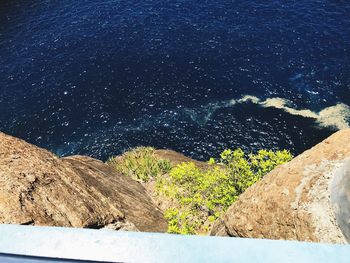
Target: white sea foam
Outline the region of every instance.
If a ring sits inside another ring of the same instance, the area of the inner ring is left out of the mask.
[[[337,129],[341,129],[350,128],[349,121],[350,123],[350,107],[343,103],[339,103],[333,106],[327,107],[320,111],[321,112],[316,112],[309,109],[296,109],[290,106],[292,103],[286,99],[277,97],[273,98],[267,98],[266,100],[262,100],[254,96],[247,95],[234,102],[244,103],[247,102],[251,102],[259,105],[263,107],[271,107],[283,110],[288,113],[292,115],[297,115],[302,116],[307,118],[311,118],[315,119],[318,124],[323,127],[333,127]]]
[[[341,103],[338,104],[324,109],[318,114],[319,117],[317,121],[323,126],[334,126],[338,128],[338,129],[342,129],[349,128],[350,126],[349,124],[350,120],[350,108],[348,105]]]
[[[242,99],[237,100],[238,103],[251,102],[257,104],[261,101],[260,100],[258,97],[250,95],[246,95],[241,98]]]
[[[350,128],[350,106],[343,103],[339,103],[333,106],[327,107],[319,112],[313,111],[309,109],[298,109],[291,107],[292,103],[288,100],[283,98],[276,97],[270,98],[263,100],[255,96],[250,95],[246,95],[237,100],[233,99],[229,101],[224,102],[220,102],[216,104],[212,103],[202,108],[201,114],[196,114],[202,117],[200,118],[194,114],[191,114],[193,118],[196,117],[195,119],[201,119],[200,124],[203,125],[211,118],[215,111],[221,108],[230,107],[240,104],[250,102],[266,108],[274,108],[282,110],[292,115],[296,115],[304,117],[309,118],[315,119],[316,123],[322,127],[330,127],[340,129]]]

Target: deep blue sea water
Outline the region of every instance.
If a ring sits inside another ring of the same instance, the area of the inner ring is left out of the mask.
[[[215,156],[224,149],[241,147],[248,151],[254,151],[260,148],[289,149],[296,154],[317,143],[339,128],[349,127],[350,121],[350,2],[343,0],[303,0],[295,1],[273,0],[212,1],[176,0],[136,1],[106,0],[102,1],[84,0],[76,1],[25,0],[0,2],[0,130],[51,150],[60,155],[85,154],[103,159],[139,145],[173,149],[199,159]],[[254,96],[247,100],[246,95]]]

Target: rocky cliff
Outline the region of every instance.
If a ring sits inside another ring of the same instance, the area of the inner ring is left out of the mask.
[[[154,182],[141,183],[116,171],[113,167],[93,158],[82,156],[58,157],[48,151],[27,143],[22,140],[0,133],[0,223],[99,228],[106,228],[138,231],[167,232],[167,225],[162,212],[169,208],[169,202],[156,194]],[[319,242],[343,243],[350,242],[350,128],[336,133],[324,141],[285,164],[279,166],[267,175],[259,182],[248,188],[216,223],[211,231],[212,235],[260,238],[297,240]],[[207,163],[196,161],[176,152],[167,150],[155,150],[154,154],[160,158],[168,160],[172,166],[186,162],[191,162],[204,171],[211,168]]]
[[[94,228],[110,227],[116,229],[165,232],[168,227],[162,213],[152,201],[141,184],[129,178],[116,173],[111,167],[95,159],[82,156],[73,156],[66,158],[59,158],[50,152],[27,143],[22,140],[0,133],[0,223],[79,227]]]
[[[280,166],[275,169],[241,195],[238,201],[233,204],[222,218],[217,221],[211,233],[213,235],[226,235],[238,237],[242,237],[297,240],[319,242],[345,243],[350,241],[350,128],[338,132],[314,147],[295,158],[288,163]]]

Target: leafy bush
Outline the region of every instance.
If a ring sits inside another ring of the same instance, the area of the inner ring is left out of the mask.
[[[170,208],[165,211],[164,215],[168,222],[168,233],[187,234],[195,234],[195,229],[199,226],[197,221],[193,220],[193,216],[191,213],[191,211],[187,211],[180,213],[178,209],[176,208]]]
[[[281,151],[261,150],[254,154],[250,154],[246,155],[241,149],[223,151],[218,159],[210,158],[208,168],[199,168],[192,162],[181,163],[174,167],[172,167],[169,161],[161,159],[155,154],[155,150],[150,147],[140,147],[123,154],[124,155],[117,157],[113,157],[108,160],[108,164],[113,166],[116,170],[124,174],[140,181],[146,184],[151,178],[155,180],[157,198],[165,202],[166,211],[165,216],[168,221],[168,232],[180,234],[196,234],[207,233],[215,220],[225,212],[228,208],[246,189],[259,180],[278,165],[290,161],[293,156],[286,150]]]
[[[131,177],[135,179],[143,182],[147,182],[150,178],[154,178],[158,176],[169,172],[171,168],[171,164],[168,160],[164,160],[160,158],[155,155],[155,149],[150,147],[139,147],[125,153],[121,156],[117,157],[112,157],[106,162],[113,167],[119,172],[123,174]]]
[[[170,199],[176,204],[176,208],[171,208],[166,214],[169,224],[168,232],[172,233],[187,234],[194,234],[198,231],[202,232],[206,232],[209,226],[206,222],[210,216],[213,221],[219,216],[221,212],[227,209],[235,200],[237,196],[234,188],[229,179],[229,173],[224,169],[220,167],[214,167],[204,171],[200,170],[193,162],[179,164],[172,169],[167,177],[157,177],[156,184],[158,193],[163,194]]]
[[[233,151],[228,149],[222,152],[218,161],[212,160],[208,163],[218,163],[224,165],[230,174],[230,179],[233,183],[236,190],[238,194],[242,193],[250,186],[261,179],[265,175],[274,169],[278,165],[285,163],[291,160],[292,156],[290,152],[286,150],[280,151],[265,150],[263,149],[258,151],[257,154],[249,154],[247,159],[244,152],[239,148]]]
[[[171,169],[167,177],[157,177],[156,184],[158,193],[164,195],[172,201],[176,205],[167,210],[165,215],[169,223],[168,232],[182,234],[191,234],[207,232],[212,222],[216,220],[247,188],[259,180],[278,165],[287,162],[293,157],[288,151],[274,151],[261,150],[256,154],[245,155],[241,148],[234,151],[230,150],[225,150],[217,161],[212,158],[209,160],[210,168],[204,171],[200,169],[193,163],[182,163]]]

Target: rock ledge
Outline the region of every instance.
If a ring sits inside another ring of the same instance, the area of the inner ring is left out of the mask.
[[[58,226],[96,228],[110,227],[116,229],[123,229],[158,232],[166,232],[167,224],[162,213],[147,194],[143,186],[130,178],[120,175],[107,165],[102,162],[92,158],[83,156],[73,156],[65,158],[59,158],[48,151],[32,145],[22,140],[0,133],[0,223]]]

